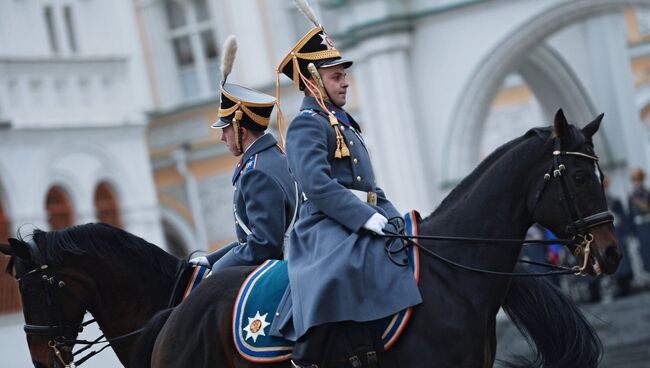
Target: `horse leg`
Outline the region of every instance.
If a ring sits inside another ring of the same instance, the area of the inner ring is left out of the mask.
[[[182,302],[170,316],[157,338],[152,355],[152,367],[156,368],[213,367],[239,367],[241,363],[232,341],[231,327],[232,323],[232,307],[240,285],[251,270],[250,267],[235,267],[217,272],[207,279]]]

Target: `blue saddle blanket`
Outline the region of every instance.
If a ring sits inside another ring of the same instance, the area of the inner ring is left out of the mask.
[[[252,362],[263,363],[280,362],[290,358],[294,342],[278,337],[268,335],[269,329],[286,288],[289,282],[286,261],[274,260],[267,260],[250,274],[240,288],[233,310],[233,336],[235,345],[241,356]],[[413,309],[409,308],[384,319],[377,321],[377,328],[381,333],[384,349],[389,349],[397,340],[405,328]],[[409,263],[417,282],[419,279],[419,252],[417,247],[411,246],[409,250]],[[406,233],[410,235],[417,235],[417,211],[411,211],[405,215]]]

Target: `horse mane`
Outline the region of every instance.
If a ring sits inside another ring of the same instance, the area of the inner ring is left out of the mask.
[[[445,212],[457,205],[459,201],[458,199],[479,181],[482,175],[492,169],[499,160],[510,151],[518,148],[525,143],[532,142],[550,146],[555,135],[553,127],[548,126],[542,127],[532,128],[523,135],[512,140],[502,145],[496,149],[487,157],[468,175],[458,184],[442,202],[435,211],[422,220],[423,222],[429,220],[435,215]],[[593,151],[593,144],[590,138],[585,137],[581,130],[574,125],[569,125],[568,135],[569,139],[567,146],[561,147],[565,150],[574,150],[586,144]],[[550,148],[546,151],[543,151],[544,155],[550,153]],[[527,147],[533,152],[535,152],[533,148]]]
[[[165,252],[157,246],[145,240],[126,231],[104,223],[89,223],[74,226],[60,230],[50,231],[35,230],[33,236],[36,243],[45,245],[45,257],[52,266],[60,266],[70,255],[83,256],[98,259],[106,257],[117,257],[139,264],[161,264],[168,263],[170,258],[176,259]]]

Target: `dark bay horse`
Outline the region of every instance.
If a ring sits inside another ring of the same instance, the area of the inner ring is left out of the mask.
[[[523,239],[529,227],[536,222],[548,228],[561,238],[574,238],[582,257],[583,272],[612,274],[616,269],[621,257],[607,205],[592,140],[601,123],[602,114],[581,129],[569,124],[561,110],[555,116],[554,127],[534,129],[497,149],[454,189],[434,213],[420,222],[419,235],[443,235],[498,239],[506,238]],[[596,334],[569,299],[542,279],[508,277],[470,272],[423,254],[421,258],[420,288],[424,303],[415,307],[409,325],[399,340],[391,349],[402,367],[492,367],[495,361],[496,341],[495,333],[497,312],[502,306],[518,326],[530,337],[539,352],[534,362],[524,362],[530,366],[559,367],[597,367],[603,349]],[[197,367],[250,367],[259,365],[243,360],[236,351],[231,332],[233,303],[239,286],[252,268],[232,268],[215,273],[175,310],[163,312],[153,321],[137,356],[142,367],[166,368]],[[422,240],[421,247],[466,266],[502,272],[513,272],[522,245],[461,243],[446,241]],[[276,363],[259,366],[286,367],[288,363]]]
[[[63,230],[49,232],[35,231],[30,242],[12,239],[10,245],[0,245],[0,252],[12,256],[8,271],[14,271],[19,283],[26,326],[27,341],[33,363],[38,368],[69,367],[74,358],[71,353],[72,344],[65,343],[76,338],[86,310],[93,315],[106,338],[110,339],[130,333],[143,327],[155,313],[167,307],[174,284],[176,272],[183,262],[158,247],[122,230],[101,223],[76,226]],[[128,368],[136,336],[130,336],[110,344],[119,359]]]

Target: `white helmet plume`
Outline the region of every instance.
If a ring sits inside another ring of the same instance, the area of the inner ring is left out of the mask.
[[[223,47],[223,53],[221,62],[222,80],[223,85],[231,72],[234,63],[235,57],[237,50],[237,38],[233,35],[229,35],[225,41]]]
[[[322,27],[315,14],[314,11],[306,0],[294,0],[295,3],[299,10],[317,27]]]

